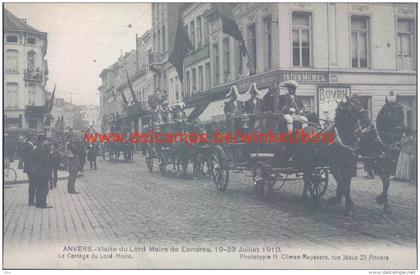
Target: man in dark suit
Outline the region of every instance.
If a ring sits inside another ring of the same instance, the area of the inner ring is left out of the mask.
[[[90,165],[90,170],[95,169],[93,170],[97,170],[97,164],[96,159],[98,152],[98,145],[95,143],[89,143],[88,145],[87,160],[89,161]]]
[[[298,112],[304,110],[304,106],[299,96],[296,95],[296,90],[299,84],[295,81],[291,80],[283,83],[282,86],[287,88],[288,93],[284,95],[281,96],[281,103],[284,108],[285,105],[288,109],[293,108],[297,114]]]
[[[80,167],[79,152],[79,148],[78,148],[76,140],[72,139],[71,139],[67,141],[65,145],[66,149],[66,156],[68,159],[68,164],[69,162],[68,168],[69,172],[68,183],[67,185],[68,193],[74,194],[78,194],[78,193],[75,188],[77,173],[78,172]]]
[[[36,148],[33,153],[36,160],[34,166],[36,185],[36,208],[53,208],[47,205],[47,197],[49,189],[49,181],[51,176],[52,166],[52,160],[51,156],[49,152],[48,145],[49,145],[44,135],[39,136],[39,147]]]
[[[34,151],[37,147],[36,140],[36,136],[31,135],[23,142],[22,147],[23,172],[27,174],[28,180],[28,205],[34,207],[35,203],[36,183],[34,170],[34,166],[36,159],[34,155]]]
[[[288,132],[293,131],[293,127],[294,121],[298,121],[302,124],[302,128],[305,128],[307,123],[307,119],[302,115],[305,109],[303,104],[300,98],[296,94],[296,90],[298,86],[297,82],[293,80],[288,80],[280,85],[287,88],[287,94],[281,96],[280,100],[281,104],[280,104],[283,115],[287,123]]]
[[[61,159],[60,154],[58,150],[58,143],[53,143],[51,142],[48,147],[51,161],[52,165],[51,166],[50,187],[51,190],[57,186],[58,176],[58,169],[60,165]]]

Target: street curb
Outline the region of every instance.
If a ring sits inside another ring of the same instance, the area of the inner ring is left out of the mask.
[[[28,183],[28,180],[18,180],[16,181],[4,181],[4,185],[10,185],[21,184]],[[68,176],[64,177],[58,177],[57,180],[67,180],[68,178]],[[80,174],[81,175],[77,175],[77,179],[78,178],[82,175]]]

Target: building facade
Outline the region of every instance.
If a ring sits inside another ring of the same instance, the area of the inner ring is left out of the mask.
[[[142,118],[149,110],[147,102],[150,95],[154,93],[154,73],[150,70],[149,57],[152,53],[152,45],[151,32],[149,30],[141,36],[136,38],[136,50],[133,50],[120,57],[118,61],[106,69],[101,72],[100,76],[102,80],[102,84],[98,89],[100,92],[100,103],[101,129],[104,131],[109,130],[112,124],[117,121],[127,123],[131,129],[140,129],[144,123]],[[137,102],[134,101],[127,79],[127,72],[134,92]],[[127,101],[125,105],[122,93]]]
[[[223,117],[223,103],[226,93],[233,84],[237,85],[241,93],[247,91],[251,83],[255,82],[258,88],[263,91],[276,83],[292,79],[300,83],[297,93],[301,96],[306,109],[318,112],[321,118],[330,119],[333,115],[328,102],[346,94],[357,95],[368,109],[371,118],[375,118],[380,108],[384,105],[385,97],[393,98],[404,106],[406,126],[413,131],[416,127],[416,66],[417,62],[416,49],[416,4],[366,3],[238,3],[233,11],[237,23],[242,32],[249,55],[244,57],[240,53],[238,41],[223,33],[221,21],[214,8],[208,3],[184,5],[183,10],[183,18],[191,40],[196,47],[201,46],[202,52],[195,50],[184,62],[185,66],[183,87],[187,106],[194,106],[210,99],[209,114],[204,113],[201,118],[207,120]],[[197,30],[197,25],[204,24],[204,20],[209,24],[209,38],[206,42],[206,28]],[[210,67],[210,75],[206,69],[208,62]],[[201,78],[201,70],[205,71]]]
[[[48,77],[48,67],[45,58],[47,50],[47,33],[39,31],[27,24],[26,19],[20,19],[11,13],[6,9],[4,9],[4,36],[3,53],[5,60],[3,69],[4,73],[3,89],[4,93],[4,127],[6,131],[37,132],[43,131],[44,125],[45,110],[44,106],[46,102],[45,91],[45,87]]]

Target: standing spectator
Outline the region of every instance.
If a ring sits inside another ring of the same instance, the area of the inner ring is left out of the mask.
[[[98,145],[95,143],[89,143],[88,147],[87,158],[88,162],[89,160],[90,166],[90,170],[95,169],[93,170],[97,170],[97,163],[96,158],[98,154]]]
[[[23,136],[21,135],[20,134],[18,138],[17,151],[17,157],[19,160],[18,165],[18,169],[23,169],[23,150],[25,142],[25,140]]]
[[[50,189],[56,188],[57,184],[58,176],[58,170],[60,163],[61,158],[58,150],[58,144],[56,143],[50,143],[48,148],[52,164],[51,167],[50,185]]]
[[[395,179],[406,181],[414,180],[416,176],[416,137],[415,139],[416,134],[414,133],[404,137],[401,144],[401,149],[397,165],[396,171],[396,175]]]
[[[23,172],[27,174],[29,184],[28,191],[28,205],[30,206],[34,206],[35,204],[36,182],[34,172],[34,164],[36,160],[33,153],[36,148],[37,148],[35,136],[29,136],[27,140],[23,143],[22,148],[23,170]]]
[[[49,182],[51,175],[52,165],[52,161],[51,156],[49,152],[49,145],[45,137],[46,136],[39,136],[39,142],[40,146],[34,150],[34,156],[36,160],[34,167],[36,181],[37,185],[36,190],[36,208],[53,208],[47,205],[47,197],[49,189]]]
[[[66,142],[65,146],[66,150],[66,156],[68,159],[68,166],[69,174],[67,187],[68,191],[68,193],[74,194],[78,194],[78,193],[75,188],[77,173],[79,171],[80,167],[79,152],[77,144],[74,139],[71,139]]]
[[[83,174],[84,168],[84,166],[86,162],[86,153],[85,144],[83,139],[79,139],[78,142],[77,147],[78,145],[79,154],[80,166],[80,170]]]

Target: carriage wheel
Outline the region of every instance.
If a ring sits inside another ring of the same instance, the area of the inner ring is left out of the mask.
[[[166,169],[166,162],[165,157],[163,153],[159,153],[158,160],[159,166],[159,170],[162,176],[165,175]]]
[[[318,199],[324,195],[326,191],[328,186],[329,174],[328,170],[325,168],[315,168],[311,175],[309,186],[309,190],[312,198],[314,199]]]
[[[255,189],[261,188],[263,192],[264,198],[267,199],[270,197],[273,192],[273,187],[276,182],[276,179],[271,179],[269,173],[265,167],[261,163],[257,163],[253,171],[253,184]]]
[[[153,170],[153,155],[152,148],[149,146],[147,146],[145,152],[145,158],[147,167],[150,172],[154,171]]]
[[[213,181],[215,182],[216,186],[217,189],[223,191],[225,190],[228,184],[229,180],[229,171],[226,167],[226,161],[227,159],[223,149],[221,146],[216,146],[213,151],[212,156],[213,170],[214,174],[213,175]]]

